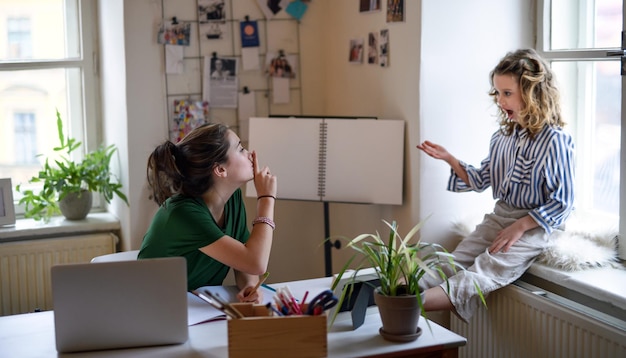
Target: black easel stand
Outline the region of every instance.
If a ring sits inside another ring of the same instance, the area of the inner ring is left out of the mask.
[[[325,272],[325,276],[329,277],[333,275],[332,268],[332,247],[338,249],[341,247],[341,243],[338,239],[331,243],[330,237],[329,214],[329,203],[325,201],[323,202],[324,208],[324,232],[325,236],[324,247]]]

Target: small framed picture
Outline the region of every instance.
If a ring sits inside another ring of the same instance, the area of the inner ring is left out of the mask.
[[[14,225],[16,221],[15,218],[11,180],[10,178],[4,178],[0,180],[0,226],[9,225]]]

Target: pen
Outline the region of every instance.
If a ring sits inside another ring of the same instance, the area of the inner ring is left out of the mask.
[[[255,293],[258,289],[265,281],[269,275],[269,272],[265,272],[254,287],[252,291],[249,292],[247,296],[249,296]]]
[[[262,284],[261,285],[261,286],[273,292],[276,292],[276,289],[264,283]]]

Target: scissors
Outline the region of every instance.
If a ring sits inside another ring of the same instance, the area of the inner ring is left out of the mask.
[[[306,313],[309,315],[319,315],[323,312],[333,307],[338,303],[338,299],[331,290],[325,290],[313,298],[309,303],[308,308]]]

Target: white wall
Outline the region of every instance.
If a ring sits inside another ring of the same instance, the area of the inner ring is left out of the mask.
[[[415,145],[426,139],[445,146],[449,152],[469,164],[477,166],[486,156],[491,135],[497,128],[496,108],[487,94],[490,88],[489,73],[506,52],[523,47],[533,47],[532,36],[534,32],[534,9],[531,2],[522,0],[509,1],[487,0],[464,1],[456,0],[422,1],[422,43],[420,63],[420,97],[421,109],[416,118],[420,118],[420,135],[411,144],[411,153],[416,154]],[[419,167],[414,178],[419,178],[420,188],[420,218],[433,214],[422,232],[424,236],[450,246],[455,244],[454,235],[449,232],[451,221],[463,219],[467,216],[482,218],[482,214],[491,210],[493,206],[492,193],[490,189],[482,193],[453,193],[445,190],[450,172],[449,165],[420,153]]]
[[[406,22],[386,24],[384,12],[359,14],[357,0],[315,0],[300,23],[300,47],[302,70],[303,115],[364,115],[406,120],[405,179],[405,203],[401,206],[383,206],[330,204],[331,235],[353,236],[358,233],[384,229],[380,219],[397,220],[403,232],[432,213],[423,233],[428,241],[451,242],[450,220],[466,213],[491,209],[490,192],[482,195],[449,193],[445,191],[449,168],[419,153],[415,146],[425,138],[439,142],[468,162],[478,164],[487,151],[488,139],[494,128],[493,110],[487,97],[489,71],[506,51],[531,44],[532,25],[530,4],[523,0],[473,0],[406,1]],[[101,31],[103,35],[103,90],[106,138],[116,143],[127,156],[123,157],[124,184],[131,203],[129,209],[116,202],[113,208],[123,221],[124,249],[137,249],[156,207],[148,199],[145,182],[145,165],[148,154],[166,137],[166,105],[162,47],[155,42],[155,27],[161,16],[161,0],[100,0]],[[270,266],[271,282],[312,277],[323,275],[323,208],[321,203],[279,201],[276,208],[277,225]],[[390,34],[390,68],[365,64],[357,65],[347,63],[349,39],[388,27]],[[347,256],[334,249],[334,269],[338,270]],[[254,202],[248,200],[249,216],[254,216]],[[383,171],[385,163],[372,163]]]

